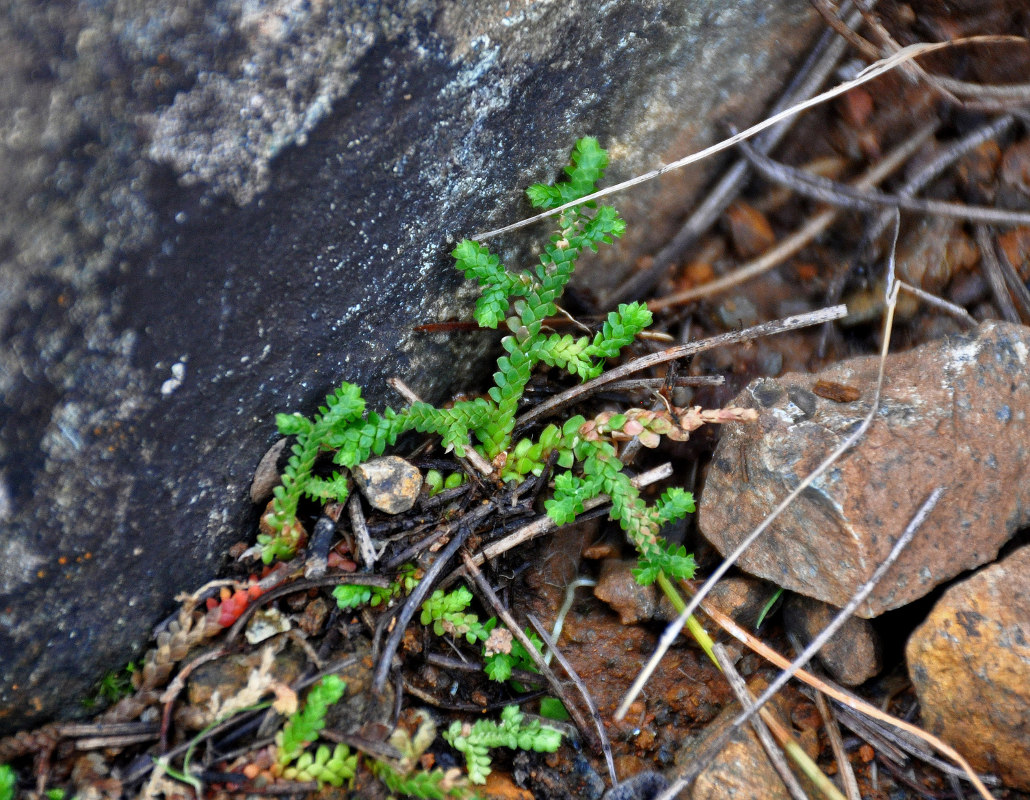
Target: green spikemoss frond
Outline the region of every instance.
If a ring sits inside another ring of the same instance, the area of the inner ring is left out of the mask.
[[[648,565],[682,576],[688,564],[677,554],[670,555],[660,546],[660,527],[694,509],[689,493],[674,491],[650,508],[623,470],[613,443],[636,436],[648,447],[655,446],[662,436],[683,440],[699,424],[737,418],[694,409],[663,412],[632,409],[623,414],[606,414],[589,421],[579,417],[543,429],[537,438],[511,442],[516,416],[531,375],[541,362],[586,380],[599,375],[607,359],[617,357],[651,321],[651,313],[640,303],[624,304],[610,314],[594,337],[576,337],[544,331],[544,321],[554,314],[580,254],[622,236],[626,226],[613,207],[587,203],[564,210],[557,218],[557,226],[534,269],[511,273],[486,246],[467,239],[453,249],[456,268],[483,289],[476,308],[476,320],[485,327],[495,328],[503,322],[509,333],[500,341],[505,353],[499,358],[488,397],[459,402],[445,409],[418,402],[403,411],[366,412],[359,387],[343,383],[311,420],[295,415],[278,415],[279,432],[297,437],[280,487],[276,489],[271,523],[282,535],[262,541],[265,557],[289,557],[297,539],[297,500],[305,495],[321,501],[346,497],[346,477],[335,472],[329,479],[311,474],[320,453],[332,450],[336,463],[349,469],[392,445],[402,433],[411,429],[438,435],[444,448],[462,456],[471,442],[487,460],[499,465],[500,478],[514,481],[541,472],[552,457],[561,471],[556,475],[554,496],[544,504],[555,522],[567,523],[583,510],[585,501],[604,493],[612,499],[611,516],[619,522]],[[554,208],[594,192],[609,160],[595,139],[585,138],[576,143],[564,181],[552,186],[535,185],[527,191],[532,203],[539,208]],[[447,624],[456,630],[462,626],[453,620]]]

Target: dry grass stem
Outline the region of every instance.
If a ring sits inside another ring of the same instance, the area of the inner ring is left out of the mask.
[[[641,175],[586,196],[574,201],[503,227],[475,235],[474,240],[482,241],[509,231],[515,230],[560,213],[571,207],[590,202],[654,179],[666,173],[705,159],[757,134],[783,120],[847,92],[856,87],[875,79],[921,55],[961,45],[976,43],[1024,42],[1022,37],[989,35],[967,37],[946,42],[912,44],[864,69],[858,76],[816,96],[773,115],[743,131],[700,151]]]
[[[601,306],[613,307],[618,303],[641,297],[648,293],[666,273],[683,255],[715,222],[746,184],[751,172],[745,159],[738,159],[724,174],[665,247],[656,254],[650,267],[633,275],[618,288],[603,299]],[[829,77],[844,51],[845,43],[827,30],[788,89],[772,109],[774,114],[814,95]],[[795,118],[787,118],[755,138],[755,145],[761,152],[770,152],[789,131],[795,122]],[[852,10],[847,22],[852,26],[860,20],[859,12]]]
[[[816,636],[794,660],[763,692],[755,702],[755,707],[759,708],[771,699],[790,679],[795,673],[812,659],[815,655],[846,622],[864,601],[900,555],[930,514],[944,492],[943,487],[936,487],[915,513],[887,556],[878,566],[871,577],[857,589],[847,604],[837,613],[829,624]],[[736,724],[744,724],[753,715],[753,710],[743,712],[737,719]]]
[[[783,240],[765,253],[723,277],[684,291],[667,295],[648,302],[648,308],[654,311],[708,297],[743,283],[769,271],[797,253],[828,228],[838,218],[839,210],[831,208],[820,212],[797,231]],[[896,147],[855,181],[854,185],[860,188],[871,187],[882,181],[909,160],[935,132],[941,123],[936,120],[922,127]]]
[[[587,707],[595,726],[611,781],[613,786],[618,782],[611,745],[599,711],[591,695],[571,664],[562,652],[558,649],[556,641],[550,636],[546,629],[533,614],[527,614],[527,619],[534,628],[548,650],[548,654],[552,654],[578,689]]]
[[[994,800],[987,787],[964,758],[949,745],[933,735],[903,720],[897,718],[834,685],[802,669],[794,675],[807,685],[855,711],[913,736],[926,743],[958,765],[966,778],[970,781],[985,800]],[[702,607],[705,614],[733,637],[781,669],[789,668],[791,661],[742,628],[729,617],[706,602]]]
[[[741,712],[723,734],[712,739],[705,751],[659,796],[659,800],[673,800],[680,791],[689,786],[703,768],[719,753],[734,730],[746,723],[811,659],[861,604],[908,544],[927,517],[943,492],[942,488],[936,488],[916,512],[888,555],[870,578],[855,593],[849,602],[805,649],[802,653],[785,667],[777,678],[764,690],[751,707]]]
[[[577,400],[633,373],[721,346],[740,343],[764,336],[772,335],[839,319],[847,315],[847,308],[843,305],[836,305],[827,308],[792,316],[753,326],[740,331],[734,331],[671,348],[634,359],[620,366],[607,371],[598,377],[563,392],[537,405],[516,420],[516,430],[547,414],[552,413]]]
[[[924,290],[902,281],[897,281],[900,288],[933,307],[956,318],[969,328],[975,328],[979,323],[962,307]]]
[[[374,672],[372,687],[374,691],[382,693],[388,678],[394,654],[396,653],[408,624],[434,587],[445,566],[457,553],[471,535],[475,525],[467,518],[473,516],[474,512],[466,516],[466,520],[458,529],[449,542],[437,556],[394,617],[394,626],[384,645]],[[490,505],[484,505],[479,508],[486,509]]]
[[[815,703],[825,726],[841,779],[848,800],[862,800],[856,777],[847,754],[837,721],[821,692],[814,692]]]
[[[807,796],[796,777],[790,769],[783,754],[764,721],[765,714],[751,720],[752,727],[777,773],[788,792],[794,800],[807,800]],[[725,676],[738,701],[744,709],[750,709],[754,700],[743,679],[736,670],[732,661],[723,645],[717,642],[712,649],[719,667]]]

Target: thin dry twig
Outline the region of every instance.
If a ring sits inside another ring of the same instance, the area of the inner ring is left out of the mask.
[[[756,706],[760,707],[781,689],[799,669],[809,662],[861,605],[894,563],[930,514],[944,492],[944,487],[936,487],[930,494],[911,519],[904,531],[885,558],[866,582],[860,586],[845,606],[841,608],[831,621],[806,647],[797,657],[766,689],[756,702]],[[740,715],[740,723],[746,722],[749,715]]]
[[[485,600],[512,634],[521,644],[534,663],[541,675],[565,706],[581,734],[595,752],[601,750],[601,744],[588,720],[584,716],[578,706],[571,701],[566,690],[529,638],[500,601],[496,594],[475,563],[472,555],[463,549],[461,555],[466,570]]]
[[[828,680],[801,669],[794,676],[813,689],[833,699],[848,716],[842,716],[842,722],[864,737],[865,731],[857,726],[864,722],[876,721],[886,726],[878,731],[882,735],[896,737],[892,740],[913,755],[950,774],[959,774],[976,786],[986,800],[993,800],[984,783],[990,778],[981,779],[972,769],[966,760],[951,747],[933,735],[868,703]],[[791,661],[742,628],[731,618],[706,601],[701,607],[705,614],[725,631],[753,651],[782,669],[787,668]],[[930,752],[919,747],[916,743],[925,743],[959,765],[958,773],[952,765],[934,758]]]
[[[620,302],[646,295],[665,274],[668,270],[715,222],[745,185],[752,171],[745,159],[738,158],[697,207],[675,235],[656,255],[648,268],[635,274],[602,300],[602,307],[611,307]],[[827,79],[844,51],[845,44],[828,32],[821,39],[791,85],[772,109],[774,114],[815,94]],[[794,123],[794,118],[784,120],[755,138],[755,146],[763,152],[770,152],[790,130]],[[848,19],[849,24],[855,25],[860,18],[858,11],[852,11]]]
[[[740,331],[733,331],[639,357],[606,372],[596,378],[565,391],[537,405],[516,420],[516,429],[524,427],[534,420],[553,412],[613,382],[620,380],[627,375],[670,361],[691,356],[716,347],[744,342],[753,339],[807,327],[842,318],[848,313],[845,305],[838,305],[759,324]]]
[[[1011,115],[1004,115],[981,126],[945,147],[897,189],[898,196],[912,196],[921,190],[964,155],[984,143],[999,138],[1012,128],[1016,119]],[[863,237],[863,241],[858,248],[859,252],[868,252],[893,220],[892,209],[883,209]]]
[[[617,382],[610,384],[605,388],[609,391],[626,391],[640,389],[659,389],[666,385],[666,378],[636,378]],[[720,386],[725,384],[725,377],[721,375],[714,376],[676,376],[672,383],[672,387],[701,386]]]
[[[979,323],[962,307],[945,299],[903,281],[898,281],[900,288],[933,307],[955,317],[969,328],[975,328]]]
[[[500,540],[492,543],[473,556],[473,562],[478,566],[526,542],[552,531],[558,527],[550,517],[544,514]],[[673,472],[671,464],[667,463],[631,478],[631,483],[639,489],[670,477]],[[582,519],[585,514],[604,505],[610,501],[607,495],[600,495],[584,502],[584,512],[577,519]],[[453,581],[465,576],[464,568],[460,568],[449,575],[440,585],[445,586],[450,585]]]
[[[595,726],[609,773],[610,779],[613,786],[618,783],[611,746],[601,717],[595,702],[587,688],[569,661],[558,648],[557,644],[537,618],[532,614],[527,614],[527,619],[534,628],[548,650],[557,660],[579,691],[587,707]]]
[[[1030,290],[1022,280],[1015,267],[1011,262],[1004,248],[999,247],[1000,263],[1005,281],[1011,292],[1018,306],[1021,318],[1025,324],[1030,321]]]
[[[863,602],[911,540],[915,533],[921,526],[943,493],[943,487],[934,489],[912,518],[888,555],[869,578],[855,593],[845,606],[796,659],[791,662],[757,699],[753,705],[740,713],[720,736],[713,738],[704,752],[695,759],[687,770],[675,780],[657,800],[673,800],[680,791],[690,784],[703,767],[719,753],[735,730],[752,719],[755,713],[767,702],[807,663]]]
[[[864,69],[858,76],[812,98],[797,104],[707,148],[628,180],[504,227],[474,235],[474,239],[482,241],[512,230],[518,229],[558,214],[571,207],[581,205],[654,179],[666,173],[699,161],[724,150],[769,128],[782,120],[827,101],[876,78],[924,54],[965,44],[980,43],[1020,42],[1025,41],[1022,37],[989,35],[968,37],[947,42],[912,44]]]
[[[793,234],[787,237],[766,252],[727,275],[699,286],[649,301],[648,308],[653,311],[693,301],[719,293],[752,279],[772,269],[798,252],[828,228],[837,218],[839,211],[832,208],[820,212]],[[921,128],[896,147],[855,181],[855,187],[873,186],[886,178],[910,159],[934,133],[941,123],[935,120]]]
[[[362,510],[359,496],[356,492],[348,503],[348,513],[351,523],[351,528],[356,541],[360,555],[366,569],[373,569],[378,558],[375,548],[372,542]]]
[[[856,777],[846,751],[837,721],[821,692],[815,692],[815,703],[825,726],[841,779],[848,800],[862,800]]]
[[[466,467],[466,471],[471,477],[475,477],[469,466],[473,467],[475,471],[485,476],[492,476],[494,471],[491,465],[472,447],[465,447],[465,456],[457,459]],[[389,385],[410,403],[422,402],[420,397],[398,377],[391,377],[386,381]]]
[[[837,11],[828,0],[810,0],[812,5],[831,29],[841,37],[841,45],[846,42],[865,56],[869,60],[874,61],[882,56],[878,48],[854,30],[857,21],[847,23],[839,17]],[[861,19],[860,11],[854,15]]]
[[[686,622],[714,586],[744,552],[796,498],[860,439],[871,424],[879,407],[899,287],[895,279],[894,247],[892,247],[888,265],[885,291],[887,305],[877,381],[870,409],[858,427],[848,436],[774,508],[750,534],[746,536],[706,581],[680,615],[666,628],[654,652],[631,687],[615,715],[615,719],[622,719],[630,705],[646,683],[661,658],[678,636]],[[895,219],[894,241],[895,247],[900,226],[900,216]]]
[[[929,73],[915,62],[905,66],[907,72],[923,80],[939,93],[955,104],[968,107],[972,105],[997,110],[1003,110],[1005,101],[1018,105],[1030,101],[1030,84],[1006,84],[1000,85],[978,84]],[[859,2],[858,7],[865,21],[873,33],[881,40],[882,52],[898,52],[903,48],[886,28],[872,13],[871,4]]]
[[[853,186],[777,162],[757,151],[745,142],[740,142],[740,148],[759,174],[768,180],[787,187],[804,196],[852,210],[867,211],[881,206],[973,222],[1015,226],[1030,224],[1030,213],[1027,212],[913,197],[908,195],[892,194],[865,187]]]
[[[807,795],[788,765],[784,756],[761,717],[756,717],[751,720],[752,726],[769,759],[789,794],[796,800],[807,800]],[[748,709],[752,707],[754,700],[743,679],[737,671],[723,644],[715,643],[712,649],[718,664],[742,708]]]
[[[1008,300],[1007,307],[1017,315],[1017,321],[1030,322],[1030,292],[1009,260],[1004,250],[996,247],[996,241],[985,226],[977,226],[976,239],[984,260],[992,290],[999,301]],[[995,288],[996,280],[1000,286]]]
[[[444,567],[457,553],[471,535],[474,526],[468,518],[474,515],[475,511],[466,516],[448,544],[439,554],[398,611],[394,620],[394,627],[383,646],[373,677],[372,689],[379,694],[383,691],[392,665],[393,656],[397,650],[408,624],[434,587],[437,579]]]
[[[995,252],[989,229],[984,225],[976,225],[975,230],[975,238],[981,254],[982,271],[988,282],[995,302],[1004,320],[1018,324],[1021,319],[1009,292],[1002,267]]]
[[[883,711],[828,681],[801,669],[794,675],[813,689],[833,699],[843,708],[855,714],[855,719],[847,718],[843,720],[850,728],[852,722],[863,719],[862,715],[913,737],[913,741],[924,742],[959,765],[962,775],[974,785],[986,800],[993,800],[983,781],[974,771],[966,760],[952,748],[937,737]],[[730,635],[755,652],[782,669],[787,668],[791,661],[742,628],[731,618],[706,601],[701,607],[705,614]],[[900,738],[896,742],[917,757],[922,758],[946,772],[954,769],[945,763],[930,761],[926,753],[915,748],[913,743]]]

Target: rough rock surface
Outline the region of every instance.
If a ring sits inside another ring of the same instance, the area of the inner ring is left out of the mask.
[[[654,585],[642,586],[631,574],[637,562],[616,559],[606,559],[602,564],[597,584],[592,593],[619,615],[622,624],[629,625],[650,620],[655,614],[659,605],[658,588]]]
[[[1030,546],[1023,546],[1002,560],[948,589],[910,639],[905,652],[910,676],[920,701],[923,725],[960,751],[978,771],[998,774],[1007,786],[1030,792]]]
[[[878,634],[868,620],[851,616],[818,652],[818,661],[838,683],[848,686],[858,686],[878,674],[883,667],[882,648]],[[797,636],[805,647],[827,627],[840,610],[818,600],[793,594],[784,604],[784,620],[788,630]]]
[[[750,725],[745,725],[733,735],[717,756],[701,772],[689,788],[678,795],[685,800],[720,800],[724,798],[761,798],[769,800],[787,800],[790,796],[769,760],[763,747]],[[701,734],[688,740],[676,754],[674,762],[677,771],[682,771],[699,755],[704,752],[709,741],[719,736],[732,722],[740,712],[740,705],[734,702],[726,706],[716,719],[707,725]],[[767,706],[780,717],[780,721],[789,729],[789,720],[780,707],[780,701],[775,699]],[[767,684],[763,679],[755,679],[747,685],[753,697],[762,693]]]
[[[750,630],[755,628],[763,611],[778,589],[775,585],[746,576],[731,576],[720,579],[708,596],[708,602],[739,624]]]
[[[756,119],[819,25],[802,0],[720,2],[476,3],[476,13],[451,0],[324,3],[271,0],[82,2],[14,0],[0,25],[0,171],[4,176],[0,221],[0,549],[0,731],[68,710],[104,670],[124,665],[177,592],[204,583],[256,515],[246,495],[255,466],[274,436],[273,415],[281,410],[308,413],[341,378],[365,385],[373,407],[388,399],[384,379],[398,374],[427,400],[440,400],[452,383],[468,384],[490,339],[477,334],[420,334],[411,326],[469,314],[469,293],[450,265],[448,240],[527,214],[520,188],[556,176],[576,136],[593,133],[613,152],[613,181],[697,148],[724,130]],[[686,195],[705,180],[705,170],[690,170],[637,191],[620,206],[631,223],[626,262],[672,227]],[[508,264],[530,245],[524,236],[497,243]]]
[[[352,473],[356,483],[365,497],[372,506],[389,514],[399,514],[409,510],[414,504],[422,487],[422,475],[418,468],[398,456],[388,456],[367,461],[355,468]]]
[[[1009,323],[987,322],[970,334],[950,337],[889,357],[881,406],[866,435],[793,503],[737,563],[743,569],[799,593],[842,607],[882,562],[918,507],[936,486],[945,487],[945,494],[908,546],[856,613],[870,618],[920,597],[942,582],[991,560],[1016,529],[1030,522],[1030,384],[1027,380],[1030,329]],[[721,553],[728,553],[858,425],[868,411],[879,365],[876,356],[846,361],[817,375],[791,374],[752,382],[731,404],[760,409],[758,423],[728,427],[722,434],[701,498],[700,528]],[[834,402],[812,392],[817,380],[860,389],[860,398],[850,402]]]

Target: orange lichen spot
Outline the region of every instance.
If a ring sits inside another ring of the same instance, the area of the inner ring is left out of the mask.
[[[84,555],[83,553],[83,558],[86,560],[90,560],[93,556],[93,554],[89,551],[87,551]]]
[[[58,563],[63,566],[67,564],[68,563],[68,559],[64,556],[60,556],[58,559]]]
[[[46,571],[41,569],[41,570],[37,571],[37,577],[41,579],[45,577],[46,575]]]

